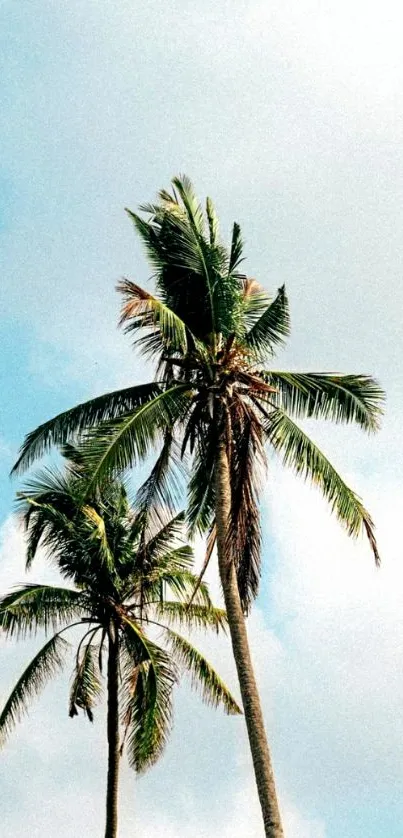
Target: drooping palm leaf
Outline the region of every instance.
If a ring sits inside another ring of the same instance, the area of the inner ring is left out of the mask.
[[[99,665],[99,649],[94,647],[91,640],[84,647],[81,655],[76,661],[75,671],[70,693],[69,704],[69,716],[72,717],[78,715],[78,709],[82,709],[86,714],[89,720],[93,722],[93,708],[97,702],[102,689],[100,678]],[[99,629],[95,629],[92,635]]]
[[[240,714],[242,711],[224,683],[203,655],[188,641],[183,637],[170,629],[167,629],[165,633],[172,652],[179,665],[190,675],[193,688],[200,692],[205,703],[215,707],[222,703],[226,714]]]
[[[374,525],[371,517],[356,494],[348,487],[326,457],[301,429],[282,410],[274,410],[266,423],[266,433],[275,450],[281,455],[284,464],[291,467],[295,472],[310,480],[321,489],[323,495],[330,504],[332,510],[351,536],[356,537],[362,532],[367,535],[374,555],[376,564],[380,561],[374,530]]]
[[[145,528],[149,522],[152,528],[163,525],[166,521],[167,514],[172,516],[179,500],[184,469],[177,451],[177,445],[172,436],[172,431],[168,428],[164,434],[163,444],[159,455],[147,478],[137,492],[134,501],[134,507]]]
[[[127,653],[124,665],[125,700],[124,709],[124,720],[127,725],[127,749],[129,762],[139,774],[156,762],[165,747],[172,720],[172,689],[177,680],[177,673],[168,654],[144,636],[135,623],[126,620],[125,645]]]
[[[15,725],[28,710],[30,701],[63,666],[65,662],[65,655],[69,647],[69,643],[59,635],[55,635],[47,642],[32,660],[18,681],[7,701],[0,716],[0,745],[4,742]]]
[[[258,498],[262,475],[265,465],[264,444],[261,423],[253,407],[239,399],[234,401],[228,414],[228,451],[231,487],[231,514],[228,532],[228,546],[236,567],[239,592],[244,613],[248,612],[258,592],[261,567],[261,536]]]

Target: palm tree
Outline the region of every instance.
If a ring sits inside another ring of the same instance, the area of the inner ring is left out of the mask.
[[[205,214],[187,177],[173,179],[173,192],[160,191],[158,203],[140,207],[141,215],[127,211],[146,248],[156,286],[154,295],[125,279],[118,286],[124,297],[122,323],[142,352],[158,362],[155,381],[106,394],[62,413],[27,435],[14,470],[23,469],[52,445],[62,443],[73,434],[86,438],[94,483],[141,460],[157,442],[162,448],[154,469],[154,491],[159,485],[162,496],[170,485],[169,464],[180,441],[180,456],[191,455],[188,514],[190,533],[209,531],[206,564],[216,541],[220,574],[265,829],[266,838],[279,838],[283,835],[269,750],[248,644],[245,617],[257,593],[260,575],[260,526],[258,502],[267,443],[293,471],[316,484],[351,537],[366,533],[377,563],[379,559],[372,519],[359,498],[346,484],[324,454],[306,434],[297,421],[310,417],[342,423],[355,423],[370,433],[378,429],[383,394],[377,383],[369,376],[322,373],[281,372],[272,367],[275,352],[290,332],[289,309],[284,286],[271,299],[257,282],[242,274],[243,244],[239,226],[234,224],[229,249],[220,241],[218,220],[211,200],[207,198]]]
[[[77,646],[69,701],[69,715],[74,718],[81,709],[92,722],[94,706],[100,697],[105,656],[106,664],[108,763],[105,838],[117,838],[119,763],[125,745],[131,766],[140,773],[157,761],[164,748],[171,725],[171,701],[172,689],[182,670],[190,674],[193,685],[200,688],[203,699],[214,706],[222,704],[227,713],[241,712],[228,689],[205,658],[177,628],[208,628],[218,631],[226,626],[225,611],[213,607],[206,585],[200,588],[197,599],[190,609],[186,603],[196,582],[192,569],[192,550],[178,540],[184,525],[180,514],[157,528],[148,520],[147,528],[141,511],[132,512],[123,483],[109,482],[82,503],[83,474],[72,463],[65,474],[47,471],[31,481],[19,499],[28,535],[27,568],[31,563],[41,543],[71,588],[28,583],[0,600],[0,626],[9,637],[34,634],[40,629],[53,632],[18,680],[0,716],[0,741],[5,739],[15,723],[28,708],[30,700],[65,663],[66,654],[71,646],[64,636],[69,632]]]

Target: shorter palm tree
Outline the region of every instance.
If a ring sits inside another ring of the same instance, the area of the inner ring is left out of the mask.
[[[29,569],[40,544],[72,587],[61,587],[34,583],[22,586],[0,599],[0,626],[8,637],[32,635],[41,630],[52,635],[31,661],[16,684],[0,716],[0,740],[4,741],[16,722],[28,708],[31,698],[64,666],[71,643],[64,636],[69,633],[76,644],[74,670],[69,699],[69,715],[74,718],[81,709],[92,722],[94,707],[100,697],[106,656],[108,766],[105,838],[117,838],[118,783],[120,759],[125,746],[131,767],[140,773],[156,762],[163,751],[172,723],[172,690],[182,671],[190,674],[192,684],[200,689],[203,699],[214,706],[222,704],[227,713],[240,713],[239,708],[226,686],[206,659],[177,628],[210,628],[218,632],[226,627],[226,612],[213,606],[206,585],[199,585],[197,595],[189,608],[188,601],[197,579],[192,570],[192,550],[181,541],[182,515],[164,521],[160,513],[147,514],[146,506],[139,504],[135,512],[130,508],[124,484],[110,481],[83,502],[83,487],[86,477],[75,456],[64,474],[46,469],[29,482],[20,497],[20,505],[27,532],[27,565]],[[139,497],[144,499],[148,493],[144,489]]]

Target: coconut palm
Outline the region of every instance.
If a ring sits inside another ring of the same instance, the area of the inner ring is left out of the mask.
[[[192,571],[192,550],[180,540],[184,516],[178,515],[158,528],[148,521],[146,529],[143,515],[131,511],[123,483],[110,482],[82,504],[82,474],[70,466],[65,474],[47,471],[31,481],[19,499],[28,535],[27,564],[29,568],[41,543],[70,587],[63,587],[34,583],[23,585],[0,600],[0,626],[9,637],[32,635],[40,629],[51,635],[26,668],[10,695],[0,716],[0,741],[5,740],[15,723],[28,708],[32,698],[65,664],[68,651],[75,643],[74,669],[69,698],[69,715],[74,718],[81,709],[92,722],[94,706],[100,698],[106,657],[108,763],[105,838],[117,838],[119,764],[124,746],[132,767],[139,773],[155,763],[163,751],[171,727],[172,715],[172,690],[182,670],[190,675],[192,684],[200,689],[203,699],[214,706],[221,704],[228,714],[241,712],[228,689],[205,658],[178,629],[206,628],[218,631],[226,626],[225,611],[213,607],[207,587],[199,588],[199,596],[190,609],[186,603],[197,579]]]
[[[366,533],[377,563],[379,559],[372,520],[360,499],[348,486],[324,454],[297,423],[309,417],[341,423],[355,423],[369,433],[378,429],[383,393],[371,376],[277,371],[272,362],[276,349],[283,344],[290,328],[288,300],[283,286],[272,299],[257,282],[242,274],[243,244],[239,226],[234,224],[229,248],[220,241],[218,220],[211,200],[207,198],[205,214],[187,177],[174,178],[172,192],[160,191],[158,203],[140,207],[141,215],[128,211],[152,266],[156,291],[154,295],[125,279],[118,286],[124,297],[122,323],[142,352],[158,363],[155,381],[92,399],[46,422],[27,436],[15,469],[24,468],[53,444],[61,444],[72,435],[86,435],[94,485],[110,473],[119,472],[143,459],[153,445],[161,445],[149,491],[165,496],[170,484],[169,465],[179,442],[181,455],[190,455],[188,520],[191,532],[209,532],[206,563],[217,543],[218,563],[266,835],[275,838],[283,835],[269,750],[251,661],[244,618],[257,594],[260,575],[260,527],[258,501],[267,444],[298,474],[316,484],[351,537]]]

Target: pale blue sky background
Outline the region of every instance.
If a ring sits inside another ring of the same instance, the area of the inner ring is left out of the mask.
[[[375,373],[389,392],[385,427],[377,439],[367,439],[354,432],[311,426],[319,441],[365,498],[378,523],[384,568],[375,574],[366,545],[350,545],[315,495],[272,467],[263,506],[266,569],[251,632],[289,838],[400,838],[403,833],[403,726],[403,581],[400,521],[403,507],[401,433],[403,416],[402,375],[403,66],[401,54],[402,13],[398,2],[308,0],[168,2],[3,0],[0,4],[1,101],[0,214],[1,302],[0,509],[3,523],[0,581],[3,588],[22,580],[23,544],[10,519],[13,492],[7,474],[25,432],[54,413],[96,393],[142,379],[146,372],[116,327],[119,303],[113,285],[123,273],[145,282],[148,268],[123,209],[149,199],[178,172],[190,174],[200,194],[214,197],[225,234],[234,218],[241,224],[247,243],[247,271],[273,290],[286,281],[292,308],[293,337],[280,362],[288,366]],[[175,733],[162,763],[139,782],[125,770],[121,838],[137,833],[172,838],[255,838],[261,832],[242,724],[206,710],[185,689],[178,698]],[[104,771],[102,712],[93,727],[67,717],[65,680],[48,689],[1,756],[1,809],[7,833],[16,838],[44,835],[97,837],[102,834]],[[17,650],[2,647],[0,699],[4,698],[29,652],[22,646]],[[206,647],[230,679],[233,673],[225,644]]]

